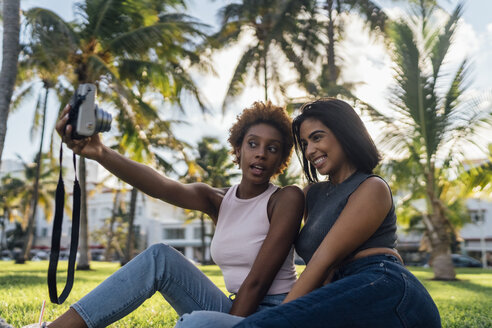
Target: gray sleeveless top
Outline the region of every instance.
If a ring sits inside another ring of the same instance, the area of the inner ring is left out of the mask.
[[[335,223],[346,204],[350,196],[359,186],[363,182],[368,178],[374,176],[381,178],[375,175],[367,174],[360,172],[356,172],[340,184],[335,185],[328,181],[316,183],[310,187],[306,196],[306,204],[308,212],[308,216],[306,222],[299,235],[295,245],[296,251],[303,259],[307,264],[326,235]],[[368,248],[379,247],[395,248],[396,244],[396,218],[394,205],[392,201],[392,206],[383,222],[376,232],[354,252],[355,253]]]

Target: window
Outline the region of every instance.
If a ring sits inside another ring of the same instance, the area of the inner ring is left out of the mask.
[[[193,238],[196,239],[201,239],[202,234],[201,231],[201,227],[195,227],[193,230]]]
[[[106,219],[107,218],[111,218],[112,214],[112,209],[108,207],[107,208],[103,208],[102,210],[102,214],[101,216]]]
[[[485,215],[485,210],[481,209],[483,210],[469,210],[470,217],[472,222],[476,224],[477,223],[481,223],[484,221]]]
[[[48,229],[46,228],[42,228],[41,233],[41,237],[47,237],[48,235]]]
[[[167,228],[163,230],[163,239],[185,239],[185,230],[182,228]]]

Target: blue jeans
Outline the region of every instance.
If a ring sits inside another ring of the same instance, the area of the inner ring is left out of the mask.
[[[202,327],[217,328],[229,328],[246,318],[243,317],[232,315],[225,312],[213,311],[194,311],[190,314],[185,314],[176,322],[175,328],[198,328]],[[287,295],[288,294],[279,294],[275,295],[268,295],[264,298],[257,311],[261,311],[280,305]]]
[[[215,318],[201,314],[204,312],[195,312],[184,318],[184,322],[189,319],[189,325],[180,327],[216,327],[216,322],[220,322],[220,327],[267,327],[271,328],[300,327],[415,327],[437,328],[441,326],[439,312],[431,297],[423,286],[394,256],[386,255],[376,255],[360,259],[350,263],[339,269],[332,282],[306,295],[288,303],[256,313],[244,319],[216,313]]]
[[[71,307],[83,318],[89,328],[104,327],[122,318],[134,310],[158,290],[168,302],[176,311],[180,315],[200,310],[229,312],[233,302],[217,287],[194,265],[175,249],[165,244],[156,244],[151,246],[113,274],[92,291]],[[284,294],[274,305],[280,304],[285,296]],[[268,295],[264,301],[265,305],[269,305]]]

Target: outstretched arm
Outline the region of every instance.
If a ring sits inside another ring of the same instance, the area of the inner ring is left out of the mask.
[[[307,265],[305,269],[292,289],[284,301],[286,303],[304,295],[323,285],[333,268],[342,261],[372,235],[382,223],[391,207],[391,195],[387,185],[384,181],[376,177],[371,177],[362,183],[358,189],[351,195],[346,205],[335,224],[327,234]]]
[[[133,161],[104,145],[97,134],[93,136],[79,140],[71,139],[72,125],[67,125],[69,108],[68,104],[63,111],[61,118],[56,125],[56,130],[68,147],[72,149],[75,153],[98,162],[117,177],[152,197],[158,198],[168,203],[184,208],[203,211],[215,219],[218,207],[220,204],[220,196],[221,190],[215,189],[205,184],[200,183],[188,184],[184,184],[164,176],[153,169],[140,163]]]
[[[267,235],[251,269],[248,275],[238,291],[237,296],[230,311],[231,314],[239,316],[247,316],[255,312],[258,306],[268,291],[274,279],[284,262],[289,253],[298,233],[304,209],[304,197],[302,191],[297,187],[291,185],[280,190],[271,197],[275,196],[272,213],[270,217],[270,227]]]

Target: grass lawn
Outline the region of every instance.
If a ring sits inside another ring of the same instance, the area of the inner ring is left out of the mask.
[[[76,271],[75,276],[75,282],[71,294],[65,303],[59,306],[50,303],[48,294],[46,278],[48,262],[29,262],[23,265],[17,265],[12,262],[0,262],[0,316],[16,328],[31,323],[37,322],[43,300],[47,301],[44,318],[49,321],[54,319],[68,308],[69,304],[73,303],[95,287],[106,277],[119,268],[119,264],[102,262],[91,262],[92,271]],[[492,270],[472,269],[457,269],[459,282],[442,282],[429,280],[433,277],[430,269],[415,267],[410,267],[411,271],[421,280],[434,299],[440,311],[444,327],[462,328],[469,327],[492,327]],[[173,327],[177,316],[173,310],[165,301],[160,294],[156,294],[130,315],[109,327]],[[202,271],[215,283],[225,291],[222,276],[217,266],[202,266]],[[67,262],[60,262],[59,269],[59,282],[58,288],[59,294],[63,287]]]

